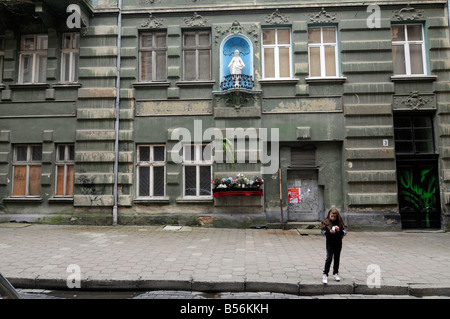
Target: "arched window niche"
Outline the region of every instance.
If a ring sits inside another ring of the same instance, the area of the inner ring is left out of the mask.
[[[222,41],[220,48],[220,72],[221,90],[225,91],[231,89],[241,89],[252,90],[254,86],[253,75],[253,46],[251,41],[245,36],[241,34],[231,34]]]

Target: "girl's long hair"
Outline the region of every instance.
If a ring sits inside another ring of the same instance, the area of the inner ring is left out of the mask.
[[[333,208],[329,210],[327,217],[322,222],[322,226],[330,229],[331,227],[331,222],[330,218],[331,214],[336,214],[337,216],[338,225],[340,229],[344,229],[346,228],[342,218],[339,212],[336,208]]]

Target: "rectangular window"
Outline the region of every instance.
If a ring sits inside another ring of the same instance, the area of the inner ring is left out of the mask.
[[[213,163],[210,145],[193,144],[191,145],[185,145],[183,149],[184,182],[184,197],[206,197],[210,198],[212,194],[211,186],[212,172],[212,163]]]
[[[433,134],[433,125],[431,116],[396,116],[394,119],[395,145],[397,155],[398,154],[433,154],[435,150]]]
[[[167,65],[167,55],[166,32],[152,32],[148,33],[142,33],[140,36],[140,81],[165,81],[167,78],[166,63]]]
[[[3,81],[3,77],[4,59],[5,41],[5,37],[4,36],[0,36],[0,83],[4,82]]]
[[[42,145],[17,145],[14,147],[13,168],[13,197],[39,197],[40,195],[41,176],[42,154]]]
[[[21,48],[19,62],[19,83],[45,83],[46,81],[47,58],[48,40],[48,35],[23,35],[21,41]]]
[[[403,24],[401,25],[392,25],[391,29],[392,33],[392,43],[393,57],[394,75],[424,75],[427,73],[426,66],[426,58],[424,40],[424,32],[422,24]]]
[[[337,28],[333,26],[324,26],[322,27],[312,27],[308,29],[308,51],[309,59],[310,77],[337,77],[339,74],[338,63]]]
[[[187,31],[183,32],[183,54],[184,76],[184,80],[189,80],[193,81],[200,80],[211,80],[211,36],[210,31],[206,30],[200,31]]]
[[[263,78],[291,78],[291,32],[289,28],[279,28],[275,29],[263,29],[262,33],[263,41]]]
[[[138,176],[137,191],[138,197],[161,197],[165,196],[165,145],[143,145],[138,147],[138,157],[137,170]]]
[[[79,33],[67,33],[62,35],[62,47],[61,70],[61,82],[78,82],[79,59],[80,43],[80,37]]]
[[[74,173],[74,144],[62,144],[57,146],[56,159],[55,163],[56,169],[56,187],[55,196],[62,197],[73,197]]]

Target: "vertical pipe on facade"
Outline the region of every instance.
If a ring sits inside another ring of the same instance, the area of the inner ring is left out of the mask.
[[[449,30],[450,32],[450,0],[447,0],[447,4],[448,16],[448,23],[449,21],[448,25]]]
[[[121,42],[122,20],[122,0],[118,0],[118,24],[117,47],[117,66],[116,89],[116,94],[115,109],[116,113],[115,122],[115,145],[114,147],[115,151],[114,174],[114,184],[113,195],[114,199],[113,214],[113,226],[117,225],[118,213],[118,174],[119,152],[119,131],[120,109],[120,84],[121,76],[120,78],[121,64]]]

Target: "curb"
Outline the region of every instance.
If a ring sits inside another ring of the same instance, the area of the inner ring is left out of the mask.
[[[82,281],[80,290],[94,290],[98,291],[107,290],[113,291],[128,290],[147,290],[151,291],[158,290],[174,290],[200,292],[264,292],[281,293],[302,296],[338,294],[379,295],[409,295],[418,297],[427,296],[450,296],[450,285],[432,284],[412,284],[396,286],[382,286],[379,288],[370,288],[364,284],[354,282],[348,283],[334,283],[325,285],[320,283],[297,283],[241,281],[204,281],[182,280],[114,280],[88,279]],[[10,283],[16,288],[29,289],[69,290],[66,280],[60,279],[30,278],[9,278]]]
[[[411,284],[410,287],[410,294],[413,296],[450,296],[450,288],[448,285],[434,284]]]

